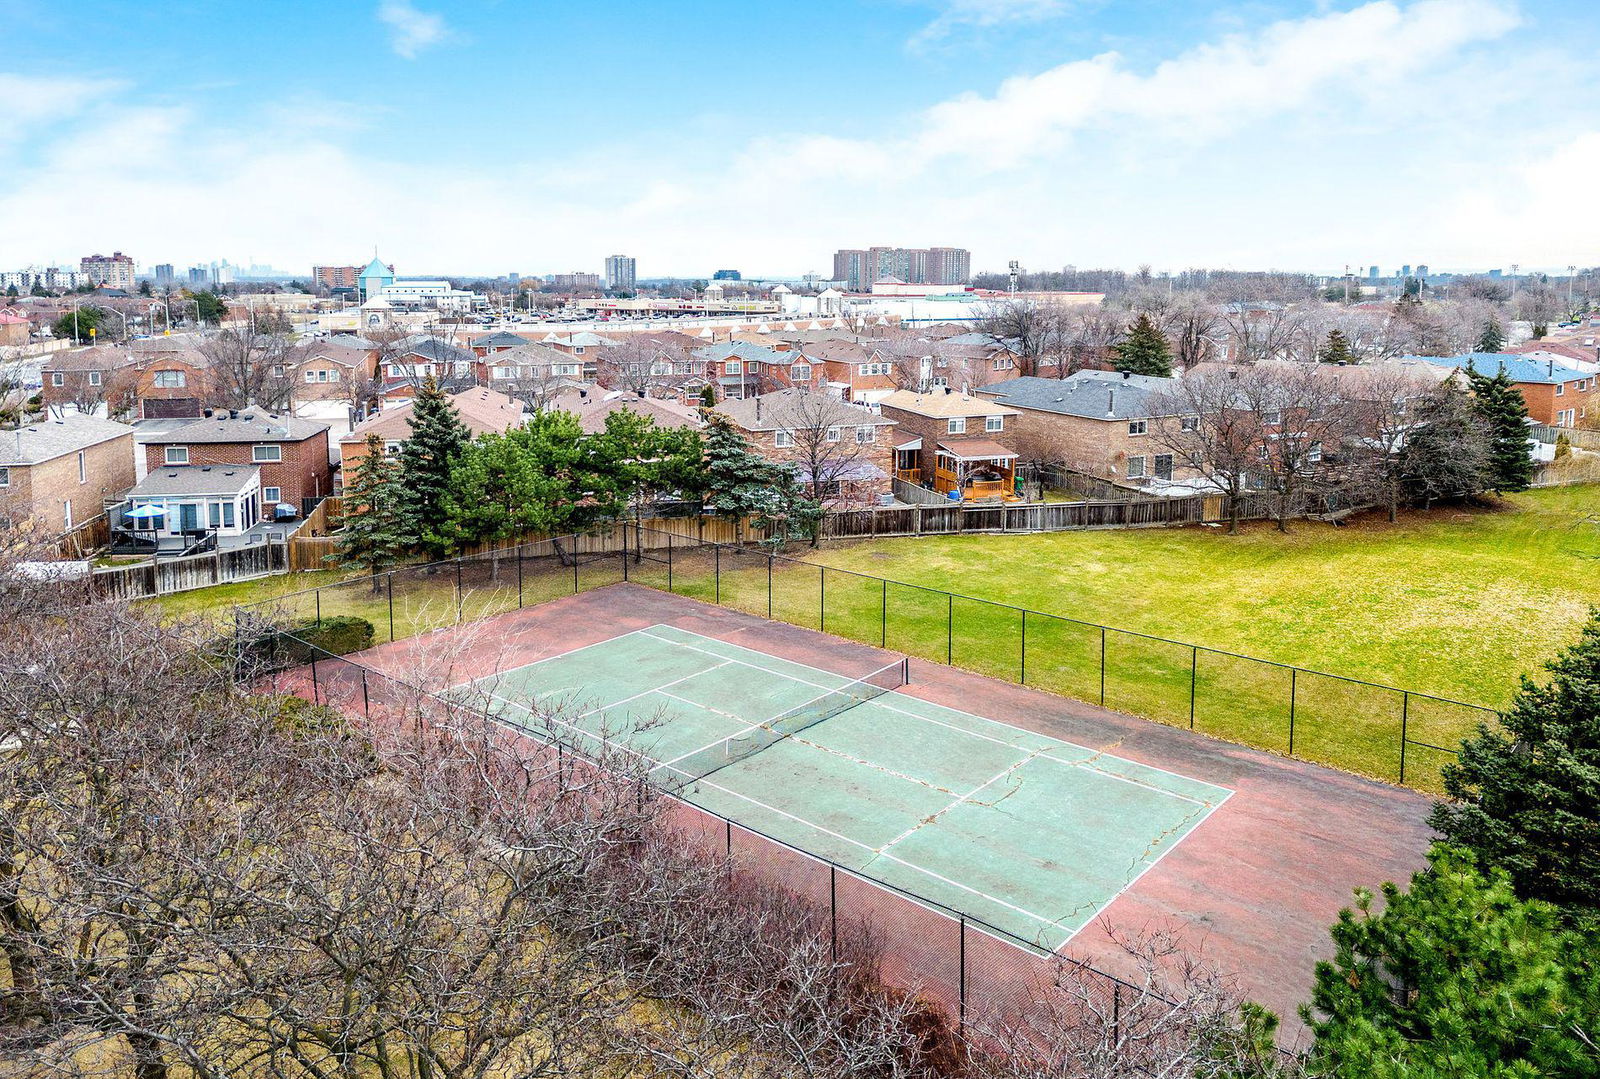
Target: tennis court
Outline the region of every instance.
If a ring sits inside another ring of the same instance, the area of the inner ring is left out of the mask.
[[[872,669],[828,671],[660,623],[456,687],[458,699],[484,702],[503,720],[592,754],[603,742],[626,747],[653,762],[652,777],[678,796],[792,845],[949,907],[1048,949],[1058,949],[1203,821],[1231,794],[1224,788],[917,698],[904,691],[905,663]]]

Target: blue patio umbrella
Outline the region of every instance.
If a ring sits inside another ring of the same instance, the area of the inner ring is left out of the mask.
[[[125,516],[130,519],[142,520],[164,516],[166,511],[165,507],[156,505],[143,505],[127,512]]]

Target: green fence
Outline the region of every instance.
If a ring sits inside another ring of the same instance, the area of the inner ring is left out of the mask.
[[[276,619],[318,620],[334,615],[356,615],[373,622],[377,642],[396,640],[617,583],[630,582],[871,644],[1273,752],[1431,791],[1441,789],[1441,767],[1455,757],[1455,745],[1497,714],[1487,707],[1145,634],[782,556],[763,548],[696,542],[646,528],[596,536],[558,537],[490,553],[401,569],[266,601]]]

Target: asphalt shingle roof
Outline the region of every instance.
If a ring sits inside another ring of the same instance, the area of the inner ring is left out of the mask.
[[[169,431],[160,439],[151,440],[152,444],[248,443],[271,442],[299,442],[329,430],[329,425],[290,415],[278,415],[256,407],[241,410],[236,418],[223,413]]]
[[[132,435],[134,427],[74,412],[69,412],[59,417],[54,416],[14,430],[0,430],[0,465],[30,465],[53,459],[125,435]]]
[[[166,466],[152,471],[128,493],[128,498],[210,495],[236,495],[250,485],[259,475],[259,466],[234,464],[209,466]]]
[[[1178,385],[1175,379],[1097,371],[1080,371],[1065,379],[1024,376],[982,386],[977,392],[984,396],[991,396],[1000,403],[1019,408],[1096,419],[1136,419],[1171,413],[1161,405],[1161,395]]]
[[[842,427],[853,426],[892,427],[896,422],[830,395],[799,389],[785,389],[751,398],[727,400],[717,405],[716,410],[726,415],[741,428],[752,431],[771,431],[810,427],[821,423]]]

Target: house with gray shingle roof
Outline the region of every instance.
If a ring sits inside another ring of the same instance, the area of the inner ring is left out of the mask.
[[[33,529],[48,537],[68,530],[102,512],[103,502],[119,495],[134,484],[133,427],[67,409],[48,413],[43,419],[17,428],[0,430],[0,529],[8,525]]]

